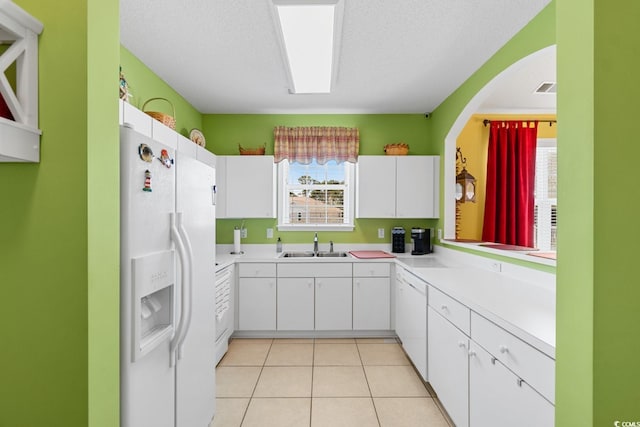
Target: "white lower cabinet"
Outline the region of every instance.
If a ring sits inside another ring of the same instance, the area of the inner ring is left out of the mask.
[[[398,268],[396,275],[396,332],[401,341],[405,351],[422,377],[427,381],[427,304],[426,283],[411,274],[402,268]]]
[[[277,285],[277,330],[312,330],[314,327],[314,278],[278,278]]]
[[[353,330],[387,330],[391,329],[391,320],[390,316],[391,310],[391,281],[390,276],[391,268],[391,264],[387,263],[372,263],[362,262],[353,264]]]
[[[324,277],[315,279],[315,330],[352,330],[352,278],[341,278]]]
[[[465,427],[469,425],[469,398],[467,393],[469,377],[469,369],[468,356],[469,338],[451,323],[439,314],[430,306],[428,310],[428,361],[429,381],[450,417],[458,427]]]
[[[469,363],[469,397],[470,407],[469,411],[471,427],[509,427],[513,426],[550,427],[554,425],[554,406],[539,394],[525,382],[508,369],[498,360],[478,345],[472,341],[471,345]]]
[[[352,263],[317,263],[279,263],[277,274],[278,278],[277,283],[277,329],[282,331],[345,330],[352,330]]]
[[[238,328],[241,330],[276,330],[276,277],[262,278],[240,277],[238,283]]]
[[[390,330],[390,281],[389,277],[355,277],[353,281],[353,330]]]

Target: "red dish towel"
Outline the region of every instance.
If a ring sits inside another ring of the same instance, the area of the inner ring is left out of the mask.
[[[382,251],[368,251],[364,250],[366,251],[350,251],[349,253],[355,257],[361,259],[387,258],[395,258],[395,256],[386,252]]]

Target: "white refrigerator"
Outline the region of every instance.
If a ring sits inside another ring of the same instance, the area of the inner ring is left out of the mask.
[[[163,144],[121,125],[120,139],[121,215],[121,427],[207,427],[215,413],[215,277],[215,156],[188,140],[177,138],[175,144]]]

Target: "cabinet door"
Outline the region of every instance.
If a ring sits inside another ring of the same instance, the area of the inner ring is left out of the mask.
[[[423,379],[427,380],[427,300],[424,292],[427,284],[411,283],[418,280],[411,277],[405,277],[406,286],[403,293],[400,310],[405,310],[406,316],[405,333],[404,331],[405,339],[401,338],[403,347]]]
[[[359,156],[357,165],[356,218],[394,218],[396,215],[395,205],[396,207],[396,163],[395,156]]]
[[[226,196],[226,218],[276,218],[275,201],[275,166],[273,162],[273,156],[226,156],[226,191],[223,191]]]
[[[355,277],[353,287],[353,330],[386,330],[390,329],[390,279],[387,277]]]
[[[398,156],[396,170],[396,209],[398,218],[439,218],[439,156]]]
[[[399,267],[396,269],[395,294],[395,325],[396,333],[401,341],[403,343],[407,341],[409,334],[409,314],[407,310],[408,302],[408,286],[405,280],[405,270]]]
[[[526,383],[521,381],[499,361],[493,357],[481,347],[471,341],[471,348],[469,360],[469,395],[470,407],[469,411],[471,427],[506,427],[517,426],[540,427],[552,427],[554,423],[554,406],[539,394]]]
[[[428,313],[428,338],[429,342],[428,359],[429,381],[441,402],[456,426],[461,427],[468,426],[469,422],[468,377],[469,379],[468,350],[469,338],[429,306]]]
[[[314,330],[314,278],[279,278],[277,282],[277,330]]]
[[[352,279],[350,278],[315,278],[315,330],[352,330]]]
[[[238,322],[239,330],[276,330],[276,278],[240,278],[238,285]]]

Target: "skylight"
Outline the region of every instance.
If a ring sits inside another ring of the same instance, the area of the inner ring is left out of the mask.
[[[274,0],[275,7],[282,37],[283,46],[286,53],[286,62],[288,66],[292,82],[291,92],[296,94],[325,93],[331,92],[332,80],[334,72],[334,48],[336,44],[335,30],[336,16],[336,4],[328,1],[312,3],[296,4]]]

